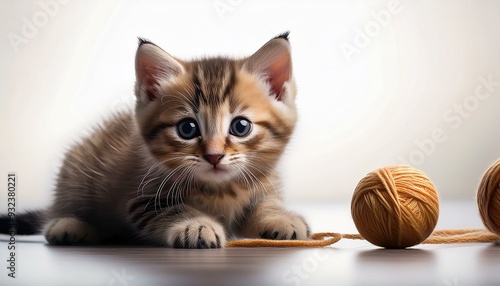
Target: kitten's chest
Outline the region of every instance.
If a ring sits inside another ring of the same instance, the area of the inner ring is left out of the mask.
[[[213,216],[223,223],[229,228],[231,227],[244,215],[245,209],[251,205],[251,196],[250,191],[236,185],[232,185],[219,187],[205,185],[193,191],[188,198],[188,203],[194,207],[204,212]]]

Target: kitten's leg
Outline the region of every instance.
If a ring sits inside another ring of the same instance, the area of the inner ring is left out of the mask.
[[[208,217],[203,216],[199,216],[188,219],[184,219],[172,224],[167,230],[167,244],[176,248],[219,248],[224,247],[226,240],[226,236],[223,228],[220,223],[217,222]]]
[[[257,204],[249,216],[247,221],[242,230],[242,235],[250,237],[259,237],[267,239],[275,239],[280,240],[291,239],[293,240],[298,239],[300,240],[309,238],[310,233],[309,226],[302,217],[287,210],[283,207],[281,201],[277,199],[267,199]]]
[[[226,235],[224,229],[221,224],[209,216],[195,209],[188,206],[182,206],[176,205],[164,208],[160,211],[148,204],[148,200],[137,200],[130,205],[129,212],[131,221],[136,228],[141,238],[149,243],[171,247],[180,248],[219,248],[224,247],[226,240]]]
[[[74,217],[64,217],[62,218],[57,218],[50,220],[44,232],[45,237],[50,244],[57,245],[65,245],[88,244],[98,244],[100,240],[98,233],[93,226],[81,220]]]

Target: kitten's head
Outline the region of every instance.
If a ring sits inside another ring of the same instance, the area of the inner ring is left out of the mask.
[[[188,61],[183,61],[170,55],[156,45],[141,39],[136,56],[136,94],[137,98],[136,115],[140,130],[146,144],[157,161],[168,170],[178,175],[183,175],[195,180],[208,183],[223,183],[232,180],[253,181],[264,176],[270,170],[274,168],[292,134],[296,122],[295,87],[293,80],[290,48],[287,32],[269,41],[251,56],[243,59],[234,59],[219,57]]]

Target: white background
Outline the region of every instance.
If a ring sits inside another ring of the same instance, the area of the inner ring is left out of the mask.
[[[182,1],[69,1],[59,3],[54,0],[24,1],[0,0],[0,175],[5,178],[0,190],[6,190],[8,171],[16,171],[18,178],[18,200],[20,208],[45,206],[50,202],[55,176],[65,149],[110,113],[133,103],[134,59],[138,36],[148,38],[172,54],[185,59],[209,55],[247,56],[275,35],[290,29],[296,81],[299,87],[298,100],[300,119],[296,133],[283,161],[283,174],[288,200],[349,200],[358,181],[368,172],[387,165],[410,164],[426,172],[435,184],[442,199],[474,199],[478,183],[486,168],[500,157],[500,84],[500,1],[404,1],[392,3],[388,1],[252,1],[248,0]],[[479,78],[491,79],[498,84],[485,90]],[[357,52],[348,56],[340,47],[350,47]],[[477,99],[476,89],[489,96]],[[52,3],[51,9],[45,10],[40,3]],[[456,106],[462,106],[464,112],[459,113]]]

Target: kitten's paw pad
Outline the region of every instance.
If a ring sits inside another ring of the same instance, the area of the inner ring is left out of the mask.
[[[50,244],[57,245],[68,245],[91,244],[95,244],[99,243],[99,237],[94,227],[87,223],[80,220],[76,218],[70,217],[65,218],[60,218],[54,219],[49,223],[47,228],[45,231],[45,237]]]
[[[180,222],[173,226],[168,231],[168,244],[176,248],[194,248],[203,249],[224,247],[226,240],[225,233],[223,227],[218,223],[209,218],[196,218],[194,219],[190,219]]]
[[[283,215],[266,219],[261,222],[261,230],[259,234],[260,237],[265,239],[282,240],[303,240],[309,238],[310,232],[308,225],[302,217],[292,214],[286,214],[288,215]]]

